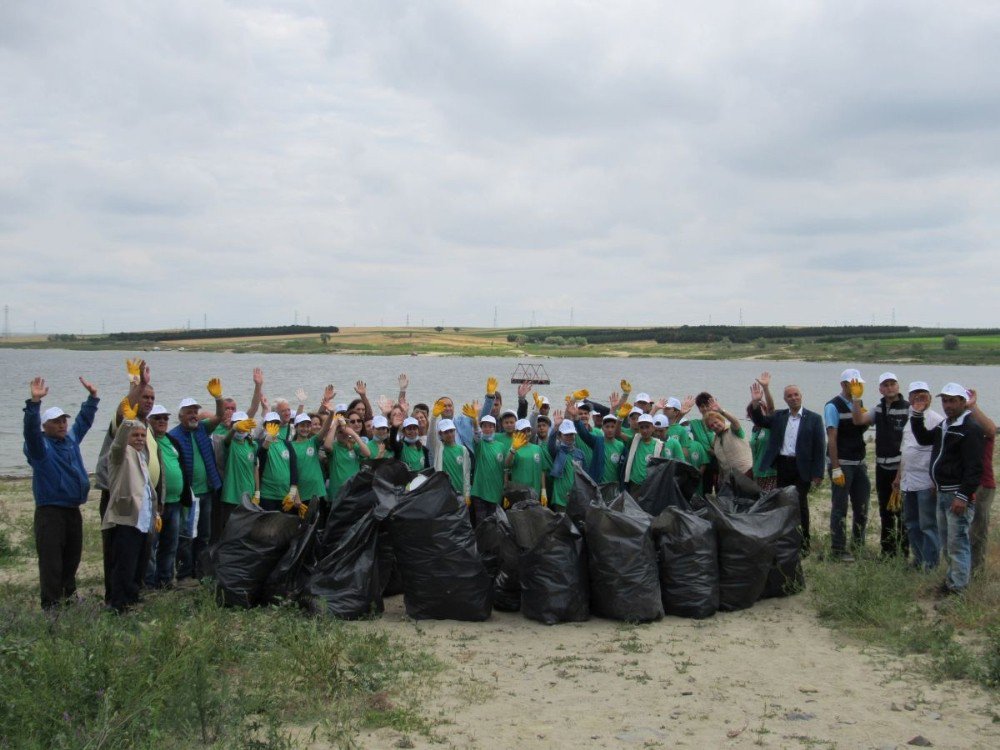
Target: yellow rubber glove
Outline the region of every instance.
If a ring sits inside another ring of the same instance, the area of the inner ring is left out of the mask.
[[[163,524],[162,518],[158,513],[155,518],[154,527],[156,533],[161,533]]]
[[[856,380],[851,380],[849,386],[850,392],[852,399],[861,399],[864,392],[864,384]]]
[[[546,490],[543,484],[541,489],[540,502],[543,507],[548,507],[548,500]]]
[[[502,507],[506,510],[510,508],[510,502],[508,498],[504,496],[502,504]]]
[[[536,410],[540,410],[542,408],[543,404],[542,396],[538,392],[533,392],[533,398]]]
[[[629,381],[625,379],[620,379],[620,388],[624,396],[632,392],[632,385]]]
[[[137,384],[140,379],[140,369],[142,360],[138,358],[134,358],[126,360],[126,367],[129,380],[132,384]]]
[[[211,378],[207,384],[207,390],[214,399],[221,399],[223,394],[221,382],[220,378]]]
[[[439,399],[434,403],[432,410],[432,416],[437,418],[441,416],[445,408],[445,404],[443,400]]]
[[[261,505],[260,504],[260,494],[259,490],[253,493],[252,499],[252,503],[257,506]]]
[[[838,467],[832,470],[831,475],[831,480],[834,485],[841,487],[845,486],[846,482],[842,469]]]
[[[589,391],[586,389],[580,389],[573,392],[572,397],[576,400],[583,400],[589,397]]]
[[[471,506],[471,496],[467,495],[465,497],[465,504],[467,508]]]
[[[462,408],[462,414],[474,420],[478,418],[478,415],[473,405],[469,403],[465,403]]]
[[[278,435],[280,430],[280,425],[275,422],[269,422],[265,424],[265,431],[268,436],[275,439]]]
[[[309,509],[308,505],[304,503],[300,503],[298,507],[298,514],[300,519],[304,519],[307,514]]]
[[[247,419],[245,420],[241,420],[233,424],[234,429],[238,432],[243,433],[248,433],[255,429],[257,425],[256,420],[252,419]]]
[[[632,404],[625,402],[618,408],[617,412],[617,416],[621,419],[625,419],[631,412],[633,408]]]
[[[127,396],[122,399],[121,406],[123,419],[128,420],[132,420],[136,419],[138,411],[138,404],[132,406]]]
[[[498,382],[496,378],[492,376],[490,376],[487,381],[486,388],[486,395],[491,396],[495,395],[498,386]]]
[[[900,513],[902,510],[902,494],[899,488],[894,488],[888,500],[886,507],[889,512],[896,513]]]
[[[528,437],[521,432],[515,432],[512,437],[511,442],[511,449],[516,452],[528,444]]]
[[[290,492],[284,498],[282,502],[282,510],[285,512],[291,511],[294,506],[294,500]]]

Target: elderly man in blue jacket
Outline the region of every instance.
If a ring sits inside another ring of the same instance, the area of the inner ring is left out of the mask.
[[[24,453],[33,471],[32,487],[35,503],[34,529],[39,571],[41,602],[42,608],[49,609],[73,597],[76,591],[76,574],[82,554],[82,518],[80,507],[87,500],[90,484],[79,445],[95,420],[98,402],[97,389],[83,378],[78,378],[89,394],[70,428],[68,414],[58,407],[51,407],[40,414],[42,400],[48,393],[48,386],[40,376],[30,382],[30,395],[24,409]]]

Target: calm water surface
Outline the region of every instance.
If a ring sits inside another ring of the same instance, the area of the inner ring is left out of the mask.
[[[191,395],[207,404],[211,402],[204,385],[211,376],[221,377],[226,395],[235,397],[242,408],[248,404],[252,389],[251,370],[258,365],[265,371],[265,394],[272,400],[282,396],[294,401],[295,390],[300,387],[308,394],[308,408],[316,406],[324,384],[334,383],[338,390],[337,402],[354,398],[353,382],[364,378],[373,404],[380,393],[394,397],[398,390],[397,375],[404,371],[410,376],[410,405],[446,394],[460,402],[482,397],[486,376],[496,375],[506,403],[516,402],[516,387],[508,382],[519,360],[507,358],[244,354],[185,352],[144,352],[151,368],[158,401],[174,413],[181,398]],[[772,390],[779,400],[782,386],[796,382],[804,392],[806,407],[817,410],[839,390],[838,376],[845,367],[858,367],[868,383],[867,403],[877,400],[877,376],[886,369],[895,372],[904,388],[911,380],[925,380],[935,389],[951,379],[978,390],[983,408],[994,417],[1000,416],[1000,369],[994,366],[953,366],[747,361],[714,361],[606,358],[540,359],[553,383],[537,389],[555,402],[577,387],[587,387],[596,400],[604,401],[623,376],[629,379],[636,391],[647,391],[655,398],[709,391],[728,409],[741,415],[749,398],[749,384],[763,369],[772,372]],[[95,427],[105,427],[115,405],[127,391],[124,351],[0,350],[0,412],[7,418],[0,420],[0,474],[23,475],[30,473],[22,451],[23,407],[30,379],[38,374],[47,380],[51,391],[43,404],[57,405],[74,415],[87,394],[76,379],[81,374],[97,386],[102,399]],[[83,450],[88,468],[92,471],[102,439],[97,428],[84,439]]]

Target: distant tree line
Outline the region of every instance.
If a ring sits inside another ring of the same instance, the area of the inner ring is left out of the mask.
[[[317,326],[289,325],[285,326],[230,328],[186,329],[171,331],[128,332],[111,333],[97,339],[116,342],[131,341],[159,341],[168,340],[173,341],[224,338],[237,338],[257,336],[288,335],[319,334],[326,335],[339,332],[339,326]]]
[[[789,343],[794,339],[840,340],[860,336],[898,336],[910,334],[911,329],[904,326],[824,326],[795,328],[783,326],[685,326],[676,327],[660,327],[625,329],[616,328],[528,329],[523,332],[508,334],[507,341],[514,343],[551,344],[553,338],[574,339],[584,339],[584,343],[600,344],[650,340],[660,343],[709,343],[727,340],[731,343],[743,344],[764,340],[776,343]]]

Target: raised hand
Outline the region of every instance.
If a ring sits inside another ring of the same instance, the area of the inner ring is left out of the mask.
[[[625,419],[631,412],[633,408],[632,404],[626,401],[619,407],[617,411],[617,415],[620,420]]]
[[[263,415],[270,411],[269,405],[269,401],[266,396],[262,393],[260,396],[260,402]]]
[[[519,384],[517,391],[519,399],[524,399],[531,390],[532,383],[528,382],[523,383]]]
[[[715,411],[721,413],[723,410],[716,398],[712,397],[708,404],[708,410]]]
[[[478,417],[478,411],[472,403],[465,403],[462,407],[462,414],[471,419],[475,421]]]
[[[245,434],[251,432],[257,425],[256,420],[252,419],[247,419],[238,421],[233,424],[233,428],[238,432]]]
[[[759,375],[756,379],[756,383],[765,388],[769,387],[771,380],[771,376],[770,372],[765,371]]]
[[[535,392],[532,394],[536,410],[540,410],[542,408],[543,404],[542,396],[539,393]]]
[[[758,378],[750,386],[750,390],[752,401],[756,403],[762,401],[764,397],[764,390]]]
[[[695,396],[691,395],[687,395],[682,402],[682,413],[686,413],[690,411],[695,405]]]
[[[626,396],[632,392],[632,384],[624,378],[620,380],[620,386],[622,393]]]
[[[498,385],[498,381],[496,377],[491,376],[487,378],[486,389],[486,395],[491,397],[495,395]]]
[[[662,397],[657,401],[655,403],[655,410],[664,410],[667,406],[667,399]]]
[[[379,407],[381,411],[384,416],[388,416],[393,407],[393,403],[386,395],[380,395],[377,401]]]
[[[90,396],[96,398],[98,392],[96,386],[86,380],[80,375],[78,378],[81,384],[88,392]]]
[[[849,388],[852,399],[861,399],[864,392],[864,384],[856,379],[852,379],[849,384]]]
[[[914,393],[910,400],[910,405],[913,410],[919,413],[923,413],[930,406],[931,398],[928,393]]]
[[[39,402],[48,394],[49,390],[44,380],[40,377],[35,377],[30,383],[31,400],[35,402]]]
[[[409,379],[406,373],[403,373],[398,376],[398,383],[400,392],[404,392],[408,389],[409,383]]]
[[[279,433],[280,429],[280,425],[275,422],[267,422],[264,428],[266,433],[268,437],[273,439],[277,437]]]
[[[578,400],[583,400],[589,398],[590,395],[588,389],[579,389],[574,391],[572,395],[573,399]]]
[[[399,399],[398,404],[405,414],[409,416],[410,410],[410,406],[408,401],[404,396]]]
[[[552,414],[553,424],[553,428],[558,428],[563,420],[563,412],[560,410],[554,410]]]
[[[206,387],[210,395],[217,400],[222,398],[222,389],[221,380],[216,377],[209,380]]]
[[[355,384],[354,389],[356,393],[359,397],[365,397],[367,393],[366,383],[362,380],[357,380]]]
[[[620,402],[620,395],[617,391],[613,391],[609,397],[609,408],[614,411],[618,406]]]
[[[511,448],[514,452],[519,450],[529,443],[528,438],[523,432],[515,432],[512,437],[511,442]]]
[[[304,404],[307,399],[307,394],[303,388],[297,388],[295,394],[300,404]]]
[[[564,412],[566,417],[570,419],[575,420],[579,417],[579,410],[573,401],[569,401],[566,405]]]
[[[262,369],[258,367],[253,369],[253,373],[252,377],[254,384],[258,387],[262,387],[264,381],[264,377]]]
[[[443,413],[446,406],[443,399],[439,399],[434,402],[432,409],[432,416],[436,418],[440,417]]]
[[[138,358],[132,358],[125,361],[128,378],[131,384],[135,385],[139,383],[141,374],[142,360]]]
[[[122,417],[126,420],[133,420],[137,418],[138,410],[138,403],[134,406],[132,406],[128,397],[127,396],[122,399],[121,403]]]
[[[967,389],[967,408],[972,409],[976,406],[978,399],[977,391],[974,389]]]

